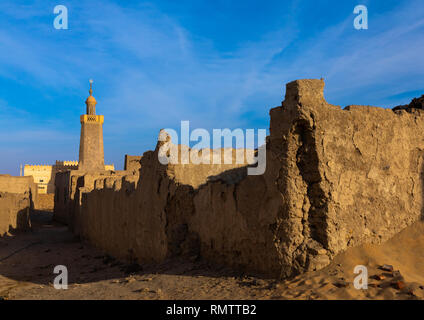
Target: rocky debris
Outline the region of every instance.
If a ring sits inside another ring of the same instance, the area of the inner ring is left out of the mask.
[[[375,280],[379,280],[380,281],[386,279],[385,275],[381,274],[380,275],[376,275],[373,277]]]
[[[330,259],[327,255],[327,250],[323,248],[323,247],[318,241],[311,239],[307,242],[307,250],[308,256],[307,261],[307,267],[309,271],[313,271],[318,270],[326,266],[330,263]]]
[[[407,283],[399,270],[394,270],[394,266],[385,264],[385,265],[379,267],[380,270],[388,271],[386,273],[378,274],[371,277],[373,280],[383,281],[378,284],[374,283],[367,284],[370,287],[388,288],[390,287],[395,289],[402,293],[410,295],[416,297],[416,292],[421,289],[424,289],[424,287],[416,283]]]
[[[125,283],[131,283],[137,280],[132,276],[130,276],[125,279]]]
[[[393,277],[401,277],[401,274],[399,270],[395,270],[397,271],[393,271],[392,274]]]
[[[393,108],[393,111],[404,110],[408,111],[406,112],[411,112],[413,108],[414,109],[424,109],[424,95],[422,95],[422,96],[418,98],[414,98],[409,105],[400,105]]]
[[[395,281],[392,283],[395,288],[399,290],[403,290],[406,286],[405,282],[401,281]]]
[[[379,269],[384,271],[393,272],[394,269],[392,265],[385,264],[381,266],[380,265]]]
[[[138,280],[141,281],[147,281],[145,282],[150,281],[151,281],[154,279],[150,277],[147,278],[143,278]]]
[[[415,296],[418,294],[416,294],[420,289],[420,285],[417,283],[409,283],[404,290],[407,294]]]
[[[349,284],[346,280],[342,279],[338,279],[334,284],[336,287],[341,288],[345,288],[349,286]]]
[[[308,269],[306,270],[310,271],[314,271],[322,269],[330,263],[330,258],[325,254],[320,254],[316,255],[309,255]]]

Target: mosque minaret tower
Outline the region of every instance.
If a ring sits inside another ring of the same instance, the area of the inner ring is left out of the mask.
[[[89,171],[105,170],[104,157],[103,132],[104,115],[96,115],[96,108],[97,100],[92,96],[93,91],[92,88],[93,80],[90,80],[90,85],[89,96],[86,100],[86,114],[80,115],[81,127],[80,145],[79,154],[78,170]]]

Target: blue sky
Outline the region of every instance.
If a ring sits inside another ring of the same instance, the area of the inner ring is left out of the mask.
[[[387,107],[408,103],[413,97],[424,94],[424,2],[420,0],[395,0],[328,1],[324,0],[232,1],[225,0],[135,1],[102,0],[68,1],[39,1],[2,0],[0,7],[0,173],[19,174],[19,164],[50,164],[57,160],[77,160],[80,130],[79,115],[85,112],[84,102],[88,94],[88,79],[94,78],[94,95],[98,101],[97,113],[105,115],[104,136],[106,161],[122,169],[124,154],[141,154],[155,146],[160,128],[179,128],[180,120],[190,120],[191,128],[269,128],[269,109],[280,104],[284,97],[285,83],[300,78],[326,78],[326,100],[343,107],[350,104],[366,104]],[[359,31],[353,28],[353,8],[359,4],[367,5],[369,13],[369,29]],[[57,30],[53,27],[54,15],[53,8],[60,3],[68,8],[69,30]]]

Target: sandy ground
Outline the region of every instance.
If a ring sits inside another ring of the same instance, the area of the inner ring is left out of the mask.
[[[340,255],[326,269],[301,275],[289,280],[279,281],[246,275],[235,274],[228,269],[212,267],[203,262],[192,262],[170,261],[158,266],[143,265],[140,267],[119,262],[88,245],[79,241],[63,226],[52,222],[50,213],[38,213],[33,220],[34,228],[33,232],[0,239],[0,299],[424,299],[424,222],[418,222],[382,245],[369,245],[353,248]],[[53,287],[53,281],[56,276],[53,271],[55,265],[67,265],[69,276],[69,286],[67,290],[58,290]],[[368,269],[369,281],[368,290],[358,290],[354,288],[353,281],[356,276],[353,271],[356,265],[365,265]],[[385,264],[393,265],[395,273],[378,269]]]

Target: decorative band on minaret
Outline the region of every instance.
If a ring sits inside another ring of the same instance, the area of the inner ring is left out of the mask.
[[[92,88],[93,80],[90,79],[89,82],[90,83],[89,96],[85,101],[86,105],[86,113],[85,115],[81,115],[81,123],[86,122],[99,122],[103,123],[105,121],[104,120],[103,116],[99,115],[98,117],[96,114],[96,106],[97,102],[95,98],[94,98],[92,94],[93,92]]]
[[[104,120],[104,115],[96,115],[96,108],[97,100],[92,96],[93,91],[92,88],[93,80],[90,80],[90,85],[89,96],[86,100],[86,114],[81,115],[80,119],[81,123],[81,129],[80,146],[78,170],[92,171],[103,170],[105,169],[104,162],[103,132],[102,128]]]

